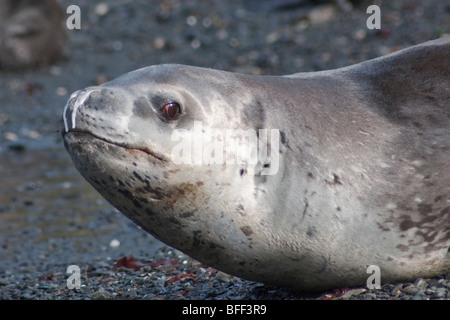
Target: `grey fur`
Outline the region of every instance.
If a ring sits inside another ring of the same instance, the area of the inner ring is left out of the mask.
[[[160,65],[136,70],[99,87],[92,87],[75,93],[64,110],[64,143],[78,170],[109,202],[155,237],[205,263],[226,272],[252,280],[304,290],[321,290],[336,287],[366,285],[368,265],[380,266],[382,283],[434,276],[448,272],[450,266],[450,39],[446,37],[409,48],[396,53],[341,69],[312,73],[300,73],[287,76],[253,76],[179,65]],[[174,129],[191,129],[195,120],[201,121],[206,128],[276,129],[280,130],[279,169],[275,175],[261,175],[262,164],[218,165],[175,165],[169,158],[175,143],[170,138]],[[169,121],[161,115],[162,104],[177,100],[182,106],[182,113],[177,120]]]

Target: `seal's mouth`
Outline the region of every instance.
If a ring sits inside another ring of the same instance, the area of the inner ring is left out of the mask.
[[[69,140],[65,137],[70,135],[75,136],[79,136],[79,137],[83,136],[85,140],[97,140],[126,150],[131,153],[138,151],[143,152],[152,157],[164,163],[171,161],[164,155],[148,148],[131,146],[126,144],[114,142],[108,140],[103,137],[100,137],[90,132],[75,129],[71,129],[67,132],[62,129],[62,136],[65,142]],[[69,145],[70,147],[70,143],[66,143]]]

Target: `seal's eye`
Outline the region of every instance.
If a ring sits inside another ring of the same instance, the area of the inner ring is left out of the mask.
[[[164,105],[162,110],[164,115],[169,119],[172,120],[176,119],[179,114],[181,111],[180,106],[178,103],[174,102],[171,102]]]

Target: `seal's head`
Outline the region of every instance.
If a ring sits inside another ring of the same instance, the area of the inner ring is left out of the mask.
[[[264,195],[266,186],[252,187],[259,180],[280,180],[283,175],[273,173],[278,171],[278,132],[258,131],[265,127],[265,114],[255,94],[250,92],[246,96],[240,88],[251,85],[251,77],[207,69],[175,65],[158,65],[134,71],[103,85],[78,91],[73,94],[64,109],[62,130],[65,146],[79,172],[114,206],[154,236],[202,261],[230,272],[240,268],[247,269],[249,264],[261,265],[254,253],[268,245],[262,234],[256,230],[257,222],[265,209],[257,210],[259,198],[269,201],[279,192]],[[265,136],[266,155],[261,162],[257,155],[258,143]]]

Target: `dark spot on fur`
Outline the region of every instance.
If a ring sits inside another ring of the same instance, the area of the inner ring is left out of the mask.
[[[247,215],[244,208],[242,204],[240,204],[236,207],[238,208],[236,208],[240,215],[244,217],[244,216],[248,216]]]
[[[421,215],[426,215],[432,212],[432,205],[428,204],[418,204],[418,209]]]
[[[140,209],[143,208],[142,204],[136,199],[134,199],[133,202],[134,206],[135,206]]]
[[[147,188],[146,186],[145,190],[146,190],[153,195],[154,195],[153,198],[158,199],[163,199],[165,197],[165,193],[163,189],[159,187],[157,188]]]
[[[133,112],[134,115],[142,119],[147,119],[151,117],[153,112],[151,107],[149,103],[146,98],[142,97],[138,97],[134,103]]]
[[[247,172],[247,170],[243,169],[240,170],[240,175],[241,177],[245,175]]]
[[[264,106],[263,106],[265,102],[262,102],[257,99],[253,100],[255,101],[250,102],[250,103],[247,107],[242,109],[242,111],[241,118],[253,128],[265,128],[265,122],[266,116]],[[257,134],[259,134],[258,130],[256,130]]]
[[[390,231],[390,228],[388,228],[384,226],[379,223],[377,223],[378,227],[383,231],[387,232]]]
[[[143,203],[148,204],[149,203],[147,199],[142,197],[139,197],[138,200]]]
[[[309,226],[307,230],[307,236],[312,237],[316,234],[316,230],[315,227],[313,227]]]
[[[218,248],[223,250],[224,249],[226,248],[216,243],[210,242],[209,243],[209,247],[212,249],[216,249]]]
[[[342,183],[339,176],[335,174],[333,174],[334,182],[333,180],[334,184],[337,184],[342,185]]]
[[[175,225],[181,225],[180,221],[174,217],[170,217],[169,220],[169,221]]]
[[[286,143],[286,134],[282,131],[280,131],[280,139],[282,144],[285,145]]]
[[[342,185],[341,179],[340,178],[337,174],[333,173],[333,179],[334,180],[330,181],[326,179],[325,181],[327,184],[334,185]]]
[[[420,236],[424,238],[425,242],[424,240],[425,243],[429,243],[425,248],[425,252],[427,252],[434,251],[436,248],[435,244],[432,243],[435,242],[435,239],[439,232],[438,231],[430,232],[432,231],[424,232],[420,230],[419,229],[416,233],[416,236]]]
[[[252,233],[253,235],[253,232],[250,226],[244,226],[240,228],[241,230],[247,237],[251,235]]]
[[[255,185],[263,184],[267,182],[267,177],[269,176],[263,175],[255,175],[254,177],[254,181]]]
[[[126,198],[130,200],[134,199],[133,198],[133,196],[131,192],[125,189],[118,189],[119,194],[120,193]]]
[[[414,227],[415,225],[413,221],[409,220],[405,220],[400,223],[399,227],[401,231],[405,231],[410,229]]]
[[[407,252],[409,249],[409,247],[401,244],[400,244],[396,246],[399,250],[403,252]]]
[[[309,204],[307,199],[305,197],[304,201],[305,205],[302,215],[302,219],[304,219],[305,215],[306,215]]]
[[[194,231],[193,232],[193,246],[199,246],[201,244],[199,235],[200,235],[202,231],[200,230],[196,230]]]
[[[133,175],[139,180],[142,182],[148,182],[148,181],[144,179],[135,171],[133,171]]]
[[[186,212],[179,215],[181,216],[179,217],[184,218],[188,218],[194,216],[194,212]]]

